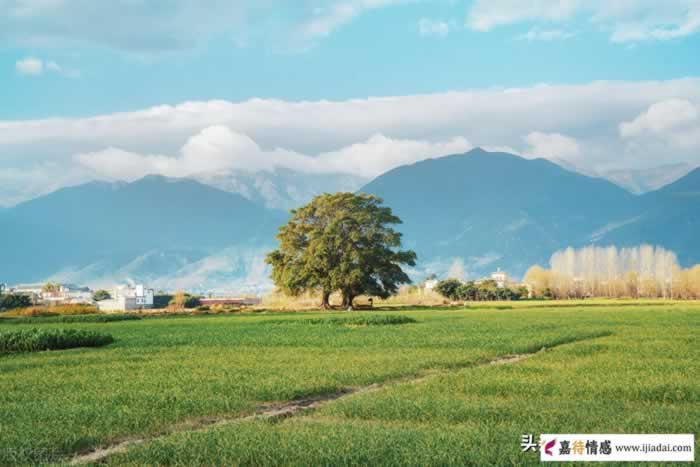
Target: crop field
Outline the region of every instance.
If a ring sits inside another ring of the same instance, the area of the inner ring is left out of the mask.
[[[69,462],[98,448],[120,447],[99,458],[79,458],[116,464],[247,465],[537,465],[539,454],[520,452],[520,435],[547,433],[700,433],[700,302],[537,302],[482,304],[470,307],[397,309],[370,312],[306,313],[246,313],[234,315],[161,317],[127,320],[0,319],[0,333],[28,329],[78,329],[111,335],[114,342],[106,346],[42,352],[0,354],[0,465]],[[251,417],[290,407],[290,400],[311,406],[279,417]]]

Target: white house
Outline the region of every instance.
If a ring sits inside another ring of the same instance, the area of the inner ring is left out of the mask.
[[[147,309],[152,308],[154,303],[154,290],[146,288],[143,284],[132,286],[120,286],[114,289],[111,294],[112,298],[110,299],[97,302],[98,307],[102,311],[123,311]]]
[[[41,294],[42,301],[47,304],[93,304],[92,291],[87,287],[83,287],[72,284],[59,284],[57,290],[52,292],[44,291]]]
[[[496,282],[497,287],[502,288],[506,287],[510,281],[510,279],[507,273],[498,268],[497,271],[491,274],[491,279]]]

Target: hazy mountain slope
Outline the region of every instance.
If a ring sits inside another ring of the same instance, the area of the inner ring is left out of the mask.
[[[0,224],[5,242],[0,263],[0,278],[7,282],[42,280],[57,273],[74,274],[80,270],[95,277],[120,272],[129,277],[152,277],[159,274],[166,274],[233,246],[250,246],[273,245],[276,228],[287,216],[279,211],[265,209],[239,195],[225,192],[191,180],[149,176],[130,184],[91,183],[58,191],[6,210],[0,217]]]
[[[273,171],[261,171],[253,172],[240,170],[214,174],[203,175],[196,178],[202,182],[228,192],[240,194],[246,198],[269,208],[287,211],[305,204],[317,195],[326,192],[348,191],[353,192],[369,181],[369,179],[349,174],[307,174],[286,169],[277,169]]]
[[[668,164],[647,169],[635,170],[631,169],[625,170],[624,169],[607,171],[599,175],[635,194],[641,194],[653,191],[661,188],[687,175],[694,167],[685,163],[679,163],[677,164]]]
[[[529,160],[505,153],[490,153],[476,148],[469,153],[428,160],[389,171],[363,187],[362,191],[379,195],[402,218],[406,244],[416,249],[422,263],[439,262],[442,268],[456,258],[461,258],[471,275],[481,275],[499,266],[517,275],[524,273],[527,267],[536,263],[546,263],[553,252],[564,246],[586,242],[592,233],[610,223],[623,221],[634,214],[635,196],[607,181],[568,171],[544,159]]]
[[[628,191],[635,194],[642,194],[659,189],[681,178],[690,172],[694,168],[691,164],[684,163],[666,164],[655,167],[644,169],[621,169],[597,171],[593,169],[583,167],[562,159],[548,159],[567,170],[581,174],[589,177],[600,178],[607,180]]]
[[[647,243],[663,246],[674,251],[683,265],[690,265],[700,263],[700,197],[700,167],[677,181],[658,190],[641,196],[639,200],[639,213],[635,221],[612,231],[601,238],[601,242],[623,246]]]

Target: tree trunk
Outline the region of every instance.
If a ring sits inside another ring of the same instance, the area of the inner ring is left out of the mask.
[[[354,296],[352,293],[348,292],[343,292],[343,295],[342,308],[346,310],[350,310],[354,309],[353,304]]]
[[[325,310],[327,310],[331,308],[329,301],[329,300],[331,293],[326,291],[323,291],[322,296],[322,301],[320,307]]]

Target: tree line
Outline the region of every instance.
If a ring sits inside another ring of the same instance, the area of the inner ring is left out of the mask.
[[[447,279],[437,283],[434,290],[444,297],[452,301],[485,301],[508,300],[518,300],[528,297],[528,291],[526,287],[519,287],[513,288],[507,287],[498,287],[496,281],[489,279],[477,283],[473,281],[465,282],[455,279]]]
[[[638,247],[624,248],[591,246],[578,249],[569,248],[554,253],[550,260],[550,270],[534,265],[525,275],[524,281],[531,289],[534,297],[565,299],[570,298],[603,297],[620,298],[624,297],[643,298],[692,299],[700,298],[700,265],[685,269],[681,268],[674,253],[661,247],[643,245]]]

